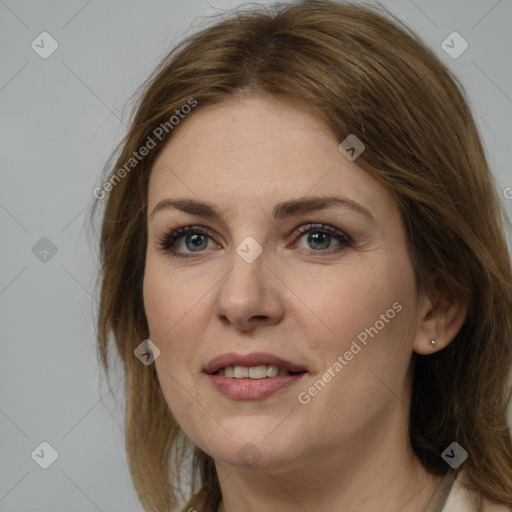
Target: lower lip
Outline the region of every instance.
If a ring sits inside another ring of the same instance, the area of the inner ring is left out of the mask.
[[[238,379],[217,375],[208,375],[210,381],[216,390],[222,394],[232,399],[241,400],[256,400],[263,399],[279,391],[294,385],[307,373],[301,373],[296,375],[287,375],[261,379]]]

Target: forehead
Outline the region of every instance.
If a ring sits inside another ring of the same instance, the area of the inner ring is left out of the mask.
[[[217,104],[200,107],[185,119],[155,162],[151,172],[148,200],[149,211],[165,197],[189,197],[222,205],[238,205],[249,209],[268,202],[277,203],[287,199],[312,195],[332,195],[336,193],[358,202],[374,211],[376,202],[380,202],[382,208],[391,207],[391,200],[382,186],[358,166],[357,161],[349,161],[338,149],[339,142],[322,118],[314,109],[296,100],[284,100],[269,96],[259,97],[232,98]]]

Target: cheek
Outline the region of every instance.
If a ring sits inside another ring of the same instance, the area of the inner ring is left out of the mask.
[[[387,335],[393,331],[393,336],[401,330],[404,313],[395,311],[404,307],[414,297],[410,290],[414,287],[412,269],[396,265],[384,259],[377,261],[377,254],[374,263],[366,261],[365,265],[338,267],[329,275],[314,281],[309,279],[296,280],[293,285],[295,294],[299,297],[304,297],[306,306],[299,318],[309,318],[306,325],[302,319],[302,325],[311,332],[316,329],[318,335],[317,339],[331,340],[330,343],[321,343],[317,348],[321,350],[342,350],[345,342],[349,342],[362,332],[378,323],[379,338],[383,334]],[[393,309],[395,302],[400,304]],[[384,320],[380,319],[384,314]]]
[[[162,343],[166,343],[168,338],[172,336],[180,328],[183,323],[188,321],[188,315],[194,314],[194,308],[200,297],[194,291],[194,282],[187,282],[175,272],[170,272],[168,267],[154,256],[148,255],[146,265],[143,284],[143,296],[145,311],[151,335],[156,343],[157,339]]]
[[[151,253],[147,252],[146,255],[146,261],[143,282],[143,299],[146,317],[150,326],[159,315],[159,307],[163,302],[167,287],[165,281],[161,278],[161,274],[158,270]]]
[[[330,368],[335,377],[326,376],[331,393],[322,391],[327,407],[330,400],[341,401],[347,406],[346,413],[351,413],[349,404],[361,404],[363,411],[379,406],[377,396],[384,400],[392,396],[390,389],[398,393],[409,366],[416,327],[416,316],[414,286],[414,274],[411,265],[404,256],[401,264],[398,253],[396,258],[381,258],[378,264],[364,266],[364,271],[339,272],[331,282],[317,289],[315,324],[307,328],[311,334],[321,331],[324,335],[309,338],[319,340],[310,348],[321,357],[324,366],[323,373]],[[307,293],[306,286],[301,293]],[[322,378],[322,372],[317,377]],[[331,414],[336,415],[334,409]]]
[[[159,348],[161,353],[155,361],[156,370],[169,406],[174,400],[176,384],[171,376],[178,378],[181,382],[185,376],[182,372],[186,366],[185,362],[189,357],[190,345],[180,338],[180,320],[184,315],[185,302],[182,289],[177,295],[162,271],[157,271],[151,262],[146,267],[143,286],[144,307],[149,329],[149,338]],[[181,300],[177,299],[178,294]]]
[[[165,368],[175,375],[181,375],[180,380],[189,379],[192,372],[196,370],[197,360],[197,354],[205,331],[209,316],[205,313],[206,302],[205,291],[211,288],[210,284],[203,279],[194,279],[171,272],[166,265],[149,257],[147,261],[143,284],[143,296],[145,311],[149,329],[150,338],[159,348],[163,357],[159,357],[156,361],[157,367]]]
[[[395,316],[382,326],[379,322],[381,313],[385,315],[392,305],[385,302],[373,304],[371,313],[366,308],[368,301],[361,308],[357,321],[347,316],[339,319],[339,326],[349,326],[342,335],[330,338],[331,342],[321,347],[315,347],[325,366],[308,384],[298,390],[302,395],[297,397],[301,404],[308,402],[304,407],[307,412],[309,428],[314,432],[323,431],[326,442],[342,438],[348,439],[366,429],[379,428],[380,420],[385,411],[407,402],[407,397],[403,392],[411,355],[411,342],[408,334],[409,326],[405,305],[401,303],[403,309],[397,313],[394,309]],[[366,315],[367,321],[362,320]]]
[[[174,275],[168,276],[168,270],[160,265],[156,265],[148,258],[144,277],[143,288],[144,307],[149,328],[150,338],[157,346],[162,351],[154,363],[163,394],[169,408],[179,424],[188,424],[189,413],[197,406],[197,401],[194,397],[191,375],[192,360],[197,349],[200,338],[189,327],[193,325],[194,297],[189,287]]]

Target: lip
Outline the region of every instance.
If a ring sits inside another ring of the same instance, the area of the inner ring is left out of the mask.
[[[210,382],[217,391],[229,398],[235,400],[260,400],[266,398],[279,391],[290,387],[297,383],[303,378],[306,373],[302,373],[294,375],[286,375],[269,378],[255,380],[245,379],[239,379],[216,375],[211,374],[207,375]]]
[[[279,391],[287,388],[297,383],[308,372],[305,367],[268,353],[259,352],[244,355],[233,353],[221,354],[210,361],[203,370],[210,382],[216,390],[228,398],[236,400],[258,400],[263,399]],[[227,366],[240,366],[251,367],[261,365],[274,365],[291,372],[305,372],[292,375],[284,375],[261,379],[237,379],[214,374],[218,370]]]
[[[219,355],[210,361],[205,367],[203,371],[208,374],[211,375],[220,369],[227,366],[243,366],[250,367],[262,365],[274,365],[291,372],[297,372],[308,371],[305,367],[268,353],[258,352],[243,355],[234,353],[227,353]]]

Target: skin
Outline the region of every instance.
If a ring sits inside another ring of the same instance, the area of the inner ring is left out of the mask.
[[[179,425],[194,443],[214,458],[224,498],[218,511],[258,511],[264,501],[266,511],[327,510],[392,510],[422,512],[441,479],[425,471],[409,445],[407,426],[413,369],[410,362],[413,351],[426,355],[449,344],[463,324],[465,308],[438,289],[430,297],[416,294],[414,275],[399,209],[383,186],[337,150],[339,142],[314,110],[298,101],[248,95],[198,109],[181,123],[152,168],[148,197],[148,241],[144,282],[144,303],[152,340],[162,352],[154,362],[164,396]],[[227,398],[214,389],[202,368],[215,356],[228,352],[247,353],[268,352],[306,367],[308,372],[299,383],[262,400],[237,401]],[[345,205],[275,221],[270,214],[276,202],[313,195],[340,195],[366,207],[374,221]],[[348,350],[359,333],[374,325],[395,302],[403,307],[345,366],[305,405],[298,401],[298,394],[307,390]],[[173,248],[196,257],[184,260],[158,249],[158,240],[171,230],[187,225],[209,228],[213,238],[199,237],[199,252],[182,237]],[[150,215],[159,201],[183,197],[211,202],[223,214],[219,221],[169,208]],[[352,236],[353,247],[344,247],[333,236],[316,242],[296,233],[297,227],[322,222]],[[235,250],[250,235],[264,250],[254,262],[248,264]],[[255,465],[249,467],[238,454],[243,447],[254,455]]]

